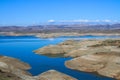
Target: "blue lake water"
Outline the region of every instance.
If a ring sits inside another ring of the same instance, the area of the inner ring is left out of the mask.
[[[53,69],[57,70],[58,71],[62,72],[78,79],[79,80],[113,80],[115,79],[99,76],[94,74],[83,72],[81,72],[69,69],[65,67],[64,63],[66,60],[70,60],[72,58],[62,58],[64,57],[53,58],[41,55],[38,55],[32,52],[32,51],[42,47],[45,46],[52,44],[57,44],[64,41],[68,39],[82,39],[80,40],[89,39],[97,39],[112,38],[116,38],[120,36],[94,36],[86,35],[88,36],[70,37],[61,37],[57,38],[45,39],[38,38],[31,36],[21,36],[17,37],[9,36],[0,36],[0,55],[3,55],[16,58],[27,63],[32,67],[29,71],[32,75],[37,75],[48,70]]]

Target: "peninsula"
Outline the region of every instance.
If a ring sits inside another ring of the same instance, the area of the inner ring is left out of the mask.
[[[120,80],[120,68],[119,70],[120,66],[120,40],[118,39],[109,39],[107,40],[86,40],[82,41],[76,40],[78,41],[73,40],[69,40],[56,45],[52,45],[46,46],[42,48],[35,50],[34,52],[38,54],[49,54],[53,55],[57,54],[57,55],[61,54],[65,55],[62,57],[72,57],[74,58],[65,62],[66,67],[67,67],[74,70],[89,72],[95,72],[101,75],[117,79],[118,80]]]

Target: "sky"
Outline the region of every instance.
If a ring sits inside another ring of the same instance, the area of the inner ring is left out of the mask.
[[[72,20],[70,21],[75,20],[110,20],[115,21],[115,20],[119,21],[120,19],[120,0],[0,0],[0,25],[31,25],[38,24],[46,22],[58,21],[62,21],[67,20],[67,21]]]

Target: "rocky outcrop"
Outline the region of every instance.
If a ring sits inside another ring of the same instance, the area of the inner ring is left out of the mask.
[[[91,46],[91,47],[95,47],[106,46],[118,46],[119,48],[120,44],[120,40],[109,40],[111,39],[103,41],[99,44],[96,44]]]
[[[0,80],[49,80],[47,79],[52,80],[78,80],[74,78],[67,75],[63,73],[61,73],[55,70],[50,70],[43,73],[37,76],[32,76],[29,72],[25,71],[31,68],[30,67],[29,65],[18,60],[14,58],[4,56],[0,56]]]
[[[120,80],[120,64],[118,63],[107,63],[105,67],[97,71],[99,74],[105,76],[114,78]],[[118,66],[118,64],[119,64],[119,65]]]
[[[23,80],[21,79],[15,75],[10,73],[0,71],[0,80]]]
[[[18,60],[17,59],[5,56],[0,56],[0,71],[6,73],[6,74],[10,73],[8,74],[13,74],[14,75],[22,80],[28,80],[28,78],[32,78],[30,72],[29,74],[26,70],[30,69],[30,66],[29,65]],[[9,77],[8,76],[8,78],[9,78]],[[12,80],[13,80],[13,79],[12,78]]]
[[[98,52],[110,52],[110,49],[107,49],[103,47],[98,47],[100,48],[81,48],[77,49],[65,54],[64,56],[67,57],[78,57],[89,54],[94,54]]]
[[[91,41],[93,40],[89,41],[90,40],[82,41],[83,42],[79,41],[68,40],[68,41],[63,42],[57,45],[52,45],[46,46],[42,48],[35,50],[34,51],[35,53],[40,54],[66,54],[74,50],[76,50],[80,48],[84,49],[82,48],[86,49],[87,46],[92,45],[99,42],[100,41]],[[86,44],[88,45],[85,45]]]
[[[28,64],[20,61],[20,60],[13,58],[12,58],[5,56],[1,56],[0,58],[0,62],[3,63],[5,63],[10,66],[15,66],[13,67],[18,68],[22,70],[27,70],[31,68]],[[8,72],[9,72],[9,71],[8,70]]]
[[[93,72],[101,68],[101,67],[105,67],[104,66],[103,64],[100,64],[100,61],[96,61],[96,59],[94,59],[94,58],[87,55],[88,56],[84,56],[76,58],[73,59],[65,62],[65,65],[69,68],[77,70],[89,72]]]
[[[67,75],[63,73],[61,73],[55,70],[50,70],[48,71],[43,73],[38,76],[39,79],[42,80],[78,80],[74,78]]]
[[[65,62],[65,65],[69,68],[82,71],[89,72],[96,72],[100,74],[101,75],[109,77],[115,78],[119,80],[120,78],[120,68],[119,70],[120,66],[120,53],[114,52],[101,52],[94,54],[86,55],[76,58],[73,59]]]
[[[65,64],[68,68],[80,71],[91,72],[96,72],[101,75],[114,78],[120,80],[120,69],[119,71],[120,65],[120,50],[119,48],[120,40],[88,40],[80,41],[68,40],[70,41],[66,41],[61,43],[57,45],[55,45],[44,47],[34,52],[37,52],[39,54],[64,54],[65,57],[73,57],[73,59],[71,60],[66,61]]]
[[[74,48],[74,46],[62,45],[51,45],[44,47],[34,51],[35,53],[42,54],[64,54],[70,51]]]
[[[89,44],[91,45],[85,44],[83,45],[85,46],[83,46],[77,50],[74,50],[64,55],[67,56],[76,57],[78,58],[72,58],[74,59],[65,62],[65,65],[69,68],[81,71],[90,72],[96,72],[101,75],[114,78],[120,80],[120,68],[119,70],[120,66],[120,50],[118,46],[119,46],[119,44],[120,40],[104,40],[106,41],[101,41],[92,45],[91,44],[94,44],[92,43]],[[86,48],[83,47],[87,46],[86,47]]]
[[[35,53],[40,54],[65,54],[75,49],[77,49],[77,47],[71,44],[73,43],[69,41],[70,42],[65,43],[61,43],[57,45],[52,45],[46,46],[42,48],[35,50],[34,51]]]

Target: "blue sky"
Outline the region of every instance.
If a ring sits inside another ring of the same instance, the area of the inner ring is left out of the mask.
[[[94,20],[106,20],[104,19],[113,20],[120,20],[120,0],[0,0],[0,25],[27,25],[38,24],[42,22],[47,22],[49,20],[57,20],[55,21],[64,20],[77,20],[81,19]]]

